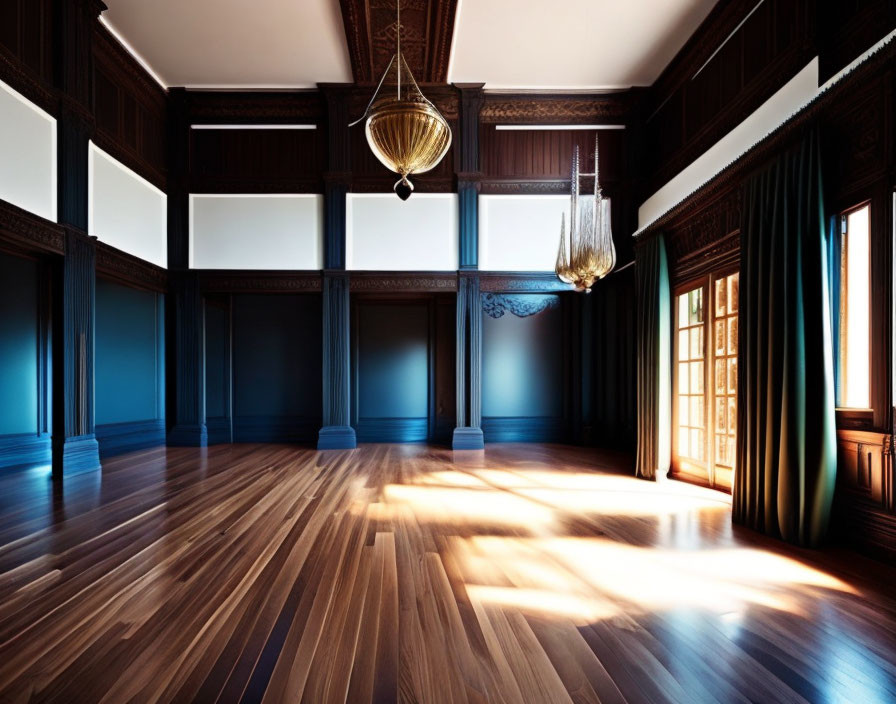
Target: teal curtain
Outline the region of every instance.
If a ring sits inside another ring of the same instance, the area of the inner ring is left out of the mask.
[[[637,332],[637,402],[638,436],[636,466],[636,475],[648,479],[665,476],[670,467],[671,437],[671,310],[669,276],[664,238],[661,233],[638,245],[636,252],[636,270],[638,305]]]
[[[823,205],[822,174],[818,133],[813,129],[796,147],[783,154],[745,183],[741,228],[739,385],[738,390],[738,459],[733,490],[733,515],[735,522],[800,545],[816,546],[825,536],[832,502],[836,468],[835,406],[828,255],[831,250]]]

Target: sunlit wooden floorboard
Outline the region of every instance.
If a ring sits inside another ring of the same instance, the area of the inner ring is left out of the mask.
[[[105,461],[103,472],[54,483],[43,468],[0,474],[0,701],[115,702],[369,702],[886,702],[896,700],[896,572],[842,550],[799,551],[731,527],[729,496],[676,482],[648,483],[620,474],[625,458],[578,448],[536,445],[492,446],[482,455],[418,446],[368,445],[355,451],[322,453],[288,446],[235,445],[207,449],[154,449]]]

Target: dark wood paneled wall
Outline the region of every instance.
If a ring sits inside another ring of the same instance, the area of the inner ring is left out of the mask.
[[[834,532],[878,554],[896,556],[896,508],[894,500],[892,377],[892,335],[893,195],[896,184],[896,155],[893,118],[896,72],[896,45],[890,44],[871,58],[652,225],[638,239],[639,243],[659,231],[666,237],[673,287],[701,275],[735,266],[739,262],[742,184],[750,174],[790,147],[812,127],[820,129],[827,215],[832,216],[866,201],[871,207],[871,398],[872,412],[837,412],[839,464]]]
[[[0,5],[0,78],[51,114],[55,114],[57,109],[52,90],[54,77],[53,22],[53,0],[4,0]]]
[[[103,25],[97,23],[94,28],[93,47],[93,111],[96,122],[95,140],[100,147],[163,190],[166,186],[166,93],[116,40]]]

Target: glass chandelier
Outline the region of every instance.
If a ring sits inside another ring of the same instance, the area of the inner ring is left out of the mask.
[[[567,249],[566,219],[564,214],[561,221],[560,243],[555,268],[556,275],[566,283],[573,284],[577,291],[590,292],[594,282],[606,276],[615,266],[616,256],[611,229],[609,200],[603,197],[599,182],[599,168],[598,139],[595,135],[594,174],[579,172],[579,146],[574,147],[571,182],[571,202],[570,206],[569,243]],[[580,196],[579,181],[582,176],[594,176],[594,193]]]
[[[365,133],[370,148],[379,161],[400,176],[393,189],[402,200],[407,200],[415,188],[408,176],[429,171],[439,163],[449,149],[452,139],[451,130],[446,120],[432,103],[423,96],[401,52],[400,0],[396,0],[396,19],[397,49],[385,71],[363,116],[350,126],[357,124],[366,118]],[[380,93],[384,85],[394,89]]]

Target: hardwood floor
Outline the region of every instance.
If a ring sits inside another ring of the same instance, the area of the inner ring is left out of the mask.
[[[841,551],[802,552],[731,528],[729,496],[676,482],[654,484],[613,473],[620,459],[577,448],[533,445],[496,446],[468,455],[418,446],[369,445],[352,452],[321,453],[281,445],[235,445],[207,449],[155,449],[106,461],[103,472],[54,484],[44,469],[0,474],[0,701],[117,702],[570,702],[892,702],[896,698],[896,574],[892,569]]]

